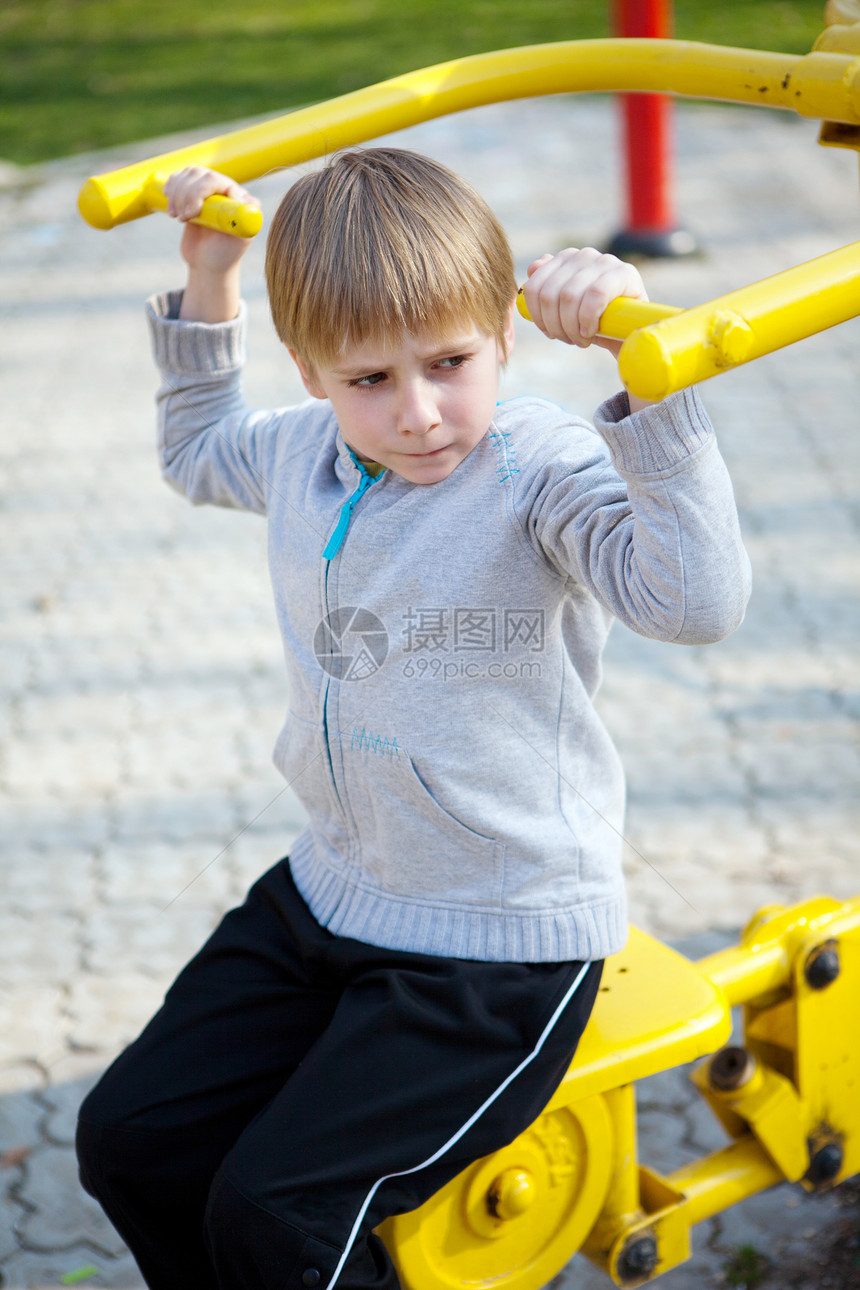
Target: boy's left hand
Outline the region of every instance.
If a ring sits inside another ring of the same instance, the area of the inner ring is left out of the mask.
[[[529,279],[523,290],[532,319],[546,336],[583,348],[595,344],[617,355],[623,342],[597,335],[599,320],[608,305],[619,297],[648,300],[643,281],[634,266],[591,248],[568,248],[555,255],[546,254],[533,262],[528,268]]]

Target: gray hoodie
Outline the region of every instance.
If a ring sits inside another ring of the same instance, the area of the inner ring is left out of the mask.
[[[388,470],[373,480],[344,443],[329,403],[316,401],[277,411],[250,411],[241,392],[245,317],[218,326],[176,321],[176,294],[148,302],[154,349],[164,379],[159,392],[161,461],[166,480],[191,500],[266,514],[270,572],[289,677],[291,705],[273,760],[307,809],[310,822],[290,852],[295,883],[320,923],[336,933],[385,947],[474,959],[521,962],[601,958],[623,946],[627,922],[620,860],[625,785],[617,753],[593,706],[605,640],[614,617],[647,637],[688,645],[720,640],[740,624],[749,594],[749,564],[741,542],[730,480],[699,397],[688,390],[630,417],[623,393],[600,407],[595,428],[546,401],[519,398],[500,405],[488,433],[449,477],[433,485],[412,484]]]

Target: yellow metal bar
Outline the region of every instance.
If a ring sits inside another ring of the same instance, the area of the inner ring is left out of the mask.
[[[625,342],[619,354],[619,371],[627,389],[640,397],[655,400],[850,319],[860,314],[860,241],[635,332]]]
[[[666,1181],[685,1196],[687,1222],[692,1226],[728,1208],[738,1202],[784,1180],[784,1175],[757,1140],[750,1135],[702,1159],[694,1161],[667,1176]]]
[[[811,936],[819,940],[828,936],[839,936],[860,926],[860,897],[844,902],[827,897],[814,897],[787,908],[772,906],[760,911],[744,929],[739,944],[700,959],[694,965],[698,971],[722,991],[730,1007],[753,1002],[775,991],[789,988],[793,982],[794,961],[799,947]]]
[[[611,1118],[613,1129],[612,1144],[613,1150],[610,1183],[601,1214],[601,1220],[610,1220],[617,1224],[637,1213],[639,1205],[638,1168],[638,1144],[635,1088],[631,1083],[606,1091],[603,1095]]]
[[[142,191],[151,180],[162,184],[174,170],[193,164],[216,168],[242,184],[274,169],[290,166],[425,120],[496,101],[567,92],[663,91],[691,97],[753,103],[793,110],[804,116],[860,125],[860,59],[848,53],[817,51],[802,56],[670,40],[628,38],[564,42],[524,47],[471,56],[412,72],[312,107],[194,145],[86,181],[79,196],[80,213],[96,228],[109,228],[151,212]]]
[[[696,963],[698,969],[725,993],[728,1007],[734,1007],[786,987],[790,980],[791,961],[787,946],[780,940],[749,950],[737,946],[718,952]]]
[[[600,317],[599,324],[599,334],[606,337],[624,340],[638,329],[680,314],[684,311],[679,307],[621,297],[612,302]],[[516,297],[518,311],[525,320],[531,321],[531,315],[521,286]]]
[[[607,1271],[611,1250],[619,1235],[640,1216],[638,1146],[636,1119],[636,1096],[633,1084],[624,1084],[605,1091],[603,1095],[612,1125],[612,1133],[607,1143],[611,1152],[609,1180],[598,1218],[584,1242],[583,1251],[597,1265]]]
[[[613,302],[599,319],[599,334],[625,340],[619,355],[619,369],[623,382],[632,393],[646,399],[662,399],[669,394],[836,325],[860,314],[860,241],[687,311],[660,304],[623,299]],[[526,319],[530,317],[521,289],[517,298],[519,311]]]
[[[206,200],[204,213],[189,222],[208,227],[243,238],[254,237],[262,228],[262,212],[258,207],[223,196],[215,195]],[[143,186],[142,197],[149,210],[167,211],[168,201],[164,193],[162,184],[151,178]]]

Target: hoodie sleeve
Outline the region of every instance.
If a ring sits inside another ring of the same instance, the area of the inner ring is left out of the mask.
[[[530,539],[559,571],[586,587],[604,608],[641,636],[687,644],[711,643],[730,634],[741,623],[750,592],[750,565],[742,541],[731,483],[709,420],[696,392],[687,390],[632,415],[624,392],[603,404],[594,418],[599,437],[586,424],[568,419],[543,438],[520,487]]]
[[[152,297],[147,303],[147,316],[155,360],[162,377],[157,394],[159,459],[164,480],[195,504],[211,504],[264,514],[274,472],[278,435],[285,425],[288,410],[269,412],[248,409],[244,399],[241,381],[245,358],[245,305],[233,322],[210,324],[177,320],[182,292],[173,292]]]

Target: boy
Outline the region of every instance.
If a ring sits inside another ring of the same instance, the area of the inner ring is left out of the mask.
[[[652,407],[621,393],[597,412],[597,429],[538,399],[496,405],[497,373],[513,347],[514,268],[503,232],[477,193],[438,164],[399,149],[346,152],[287,192],[268,237],[267,276],[273,318],[312,399],[296,409],[249,412],[241,393],[242,316],[238,282],[241,242],[186,224],[187,289],[149,303],[155,353],[162,370],[160,447],[166,479],[191,499],[267,514],[271,575],[290,678],[291,710],[273,755],[310,815],[290,857],[264,875],[179,977],[144,1034],[114,1064],[81,1108],[78,1147],[83,1185],[101,1201],[154,1290],[397,1286],[395,1271],[373,1228],[388,1215],[417,1206],[470,1162],[509,1142],[539,1114],[564,1074],[595,1000],[603,957],[623,946],[626,920],[619,859],[624,787],[616,753],[592,706],[606,634],[614,616],[645,635],[690,644],[719,639],[740,623],[748,594],[748,569],[727,474],[697,395],[686,391]],[[524,295],[544,334],[574,345],[618,346],[595,336],[598,317],[614,297],[644,295],[637,271],[595,251],[568,251],[534,261]],[[231,180],[194,168],[170,179],[170,212],[187,221],[212,192],[248,197]]]

